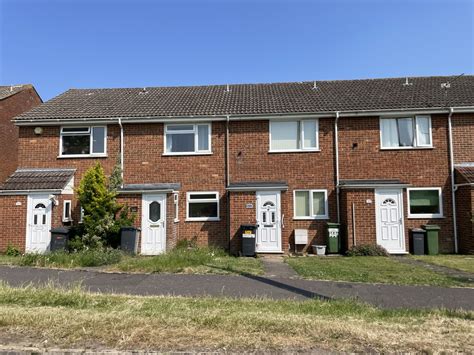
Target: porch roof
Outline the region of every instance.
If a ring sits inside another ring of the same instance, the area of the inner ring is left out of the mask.
[[[117,191],[120,193],[132,193],[153,192],[171,192],[180,190],[182,184],[178,183],[147,183],[145,184],[125,184],[122,188]]]
[[[40,191],[63,190],[72,179],[76,170],[77,169],[58,169],[17,169],[4,183],[0,185],[0,191]]]
[[[402,182],[401,180],[395,179],[349,179],[347,180],[340,180],[339,184],[341,188],[367,188],[390,187],[396,187],[401,188],[411,186],[410,184]]]
[[[474,184],[474,163],[470,163],[454,167],[456,171],[466,182],[470,184]]]
[[[288,186],[287,182],[281,181],[246,181],[240,182],[230,183],[226,190],[231,191],[246,191],[267,190],[287,190]]]

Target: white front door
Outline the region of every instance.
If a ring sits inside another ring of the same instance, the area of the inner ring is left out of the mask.
[[[403,199],[402,190],[396,189],[380,189],[375,190],[377,242],[380,245],[386,249],[389,253],[404,253],[406,250],[405,245],[403,215]]]
[[[280,191],[257,191],[256,195],[257,197],[257,229],[256,252],[282,252],[281,235],[281,219],[280,198],[281,194]]]
[[[145,255],[156,255],[162,253],[166,250],[166,195],[162,194],[144,194],[142,200],[142,221],[141,244],[141,253]]]
[[[26,252],[43,253],[49,250],[51,238],[50,234],[51,224],[51,215],[52,203],[48,195],[31,195],[28,197],[27,232],[25,250]]]

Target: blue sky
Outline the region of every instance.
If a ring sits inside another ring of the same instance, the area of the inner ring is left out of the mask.
[[[344,1],[276,0],[176,0],[172,1],[126,0],[0,0],[0,84],[33,83],[44,101],[70,88],[167,86],[338,79],[461,74],[472,74],[474,70],[474,0],[401,0],[397,1],[361,0]]]

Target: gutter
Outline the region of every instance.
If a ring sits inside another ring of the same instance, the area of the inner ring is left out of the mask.
[[[122,123],[121,118],[118,118],[118,123],[120,127],[120,159],[121,179],[121,188],[123,188],[124,184],[124,132]]]
[[[37,190],[39,189],[35,190],[0,190],[0,195],[26,195],[36,193],[44,193],[57,194],[61,194],[63,190],[59,189],[51,190],[53,189]]]
[[[335,154],[335,159],[336,181],[336,201],[337,219],[337,223],[340,223],[340,177],[339,168],[338,135],[338,123],[340,115],[340,111],[336,111],[335,114],[334,137],[334,142],[335,148],[334,146]]]
[[[162,123],[179,121],[184,123],[189,122],[202,122],[244,120],[252,120],[259,119],[266,120],[274,118],[303,118],[307,117],[322,118],[330,117],[332,113],[329,111],[320,111],[318,112],[296,113],[297,114],[281,113],[255,114],[243,115],[206,115],[192,116],[164,116],[158,117],[154,116],[134,117],[120,117],[98,118],[89,117],[83,118],[29,119],[17,119],[11,120],[18,126],[50,125],[87,124],[105,124],[118,122],[120,120],[125,122],[144,123]],[[407,114],[439,114],[446,113],[446,108],[440,107],[438,108],[419,108],[401,109],[371,110],[339,111],[341,117],[359,117]],[[470,112],[474,112],[474,106],[463,106],[459,107],[453,107],[457,113]]]
[[[454,251],[457,255],[458,251],[458,244],[457,225],[456,202],[456,198],[455,193],[457,188],[455,184],[454,167],[453,139],[452,134],[452,116],[454,112],[454,108],[452,106],[449,110],[448,121],[448,130],[449,152],[450,167],[451,187],[452,209],[453,226],[454,244]]]

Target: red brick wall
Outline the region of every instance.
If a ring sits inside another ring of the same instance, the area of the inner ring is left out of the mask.
[[[309,242],[305,249],[312,244],[322,243],[325,239],[326,221],[337,221],[336,213],[335,172],[333,142],[334,132],[333,133],[334,118],[319,119],[319,145],[322,151],[316,152],[276,153],[269,153],[269,122],[265,120],[232,122],[230,128],[229,153],[230,175],[230,182],[257,181],[285,181],[290,189],[281,193],[281,208],[284,215],[284,227],[282,231],[282,246],[285,253],[289,248],[294,249],[294,229],[309,229]],[[328,189],[329,220],[294,220],[293,201],[293,194],[295,189]],[[231,236],[235,237],[238,227],[248,219],[248,210],[242,211],[249,196],[242,195],[244,200],[239,201],[239,197],[233,197],[235,206],[231,205],[232,221],[238,220],[233,224],[231,223]],[[251,216],[255,220],[255,209]],[[255,205],[255,194],[253,193],[253,202]]]
[[[470,162],[474,162],[474,114],[453,114],[452,119],[453,146],[454,158],[454,163]]]
[[[125,164],[124,179],[125,183],[156,183],[160,182],[181,183],[181,188],[179,192],[179,227],[180,239],[191,239],[195,238],[200,245],[209,245],[227,247],[226,219],[227,207],[225,184],[225,122],[213,122],[212,127],[212,155],[163,156],[164,149],[163,124],[130,124],[124,125],[125,141]],[[220,200],[220,221],[186,221],[186,193],[193,191],[218,191]],[[171,211],[174,217],[174,205]]]
[[[161,182],[178,183],[182,185],[179,195],[179,224],[168,222],[168,227],[176,225],[176,229],[168,232],[179,234],[179,240],[196,238],[201,245],[228,246],[226,226],[227,212],[227,197],[225,187],[225,122],[213,122],[212,127],[212,155],[184,156],[163,156],[163,124],[125,124],[125,183],[154,183]],[[319,122],[320,131],[319,138],[320,152],[288,153],[269,153],[269,122],[264,120],[231,122],[229,148],[230,182],[253,181],[287,181],[289,190],[281,194],[282,212],[285,217],[285,227],[282,231],[283,250],[287,251],[293,240],[294,230],[298,228],[309,229],[312,241],[308,244],[323,243],[325,238],[326,220],[293,220],[293,190],[298,189],[327,189],[329,198],[329,221],[336,221],[336,196],[334,184],[335,176],[333,141],[334,118],[321,118]],[[340,118],[340,165],[341,179],[399,179],[416,187],[442,187],[445,218],[428,221],[405,218],[406,238],[408,244],[408,229],[428,222],[440,225],[442,250],[449,251],[453,249],[448,151],[447,146],[447,115],[432,115],[434,149],[395,150],[391,151],[380,150],[379,118]],[[65,167],[77,169],[75,180],[76,187],[85,170],[98,159],[58,159],[59,141],[59,127],[44,127],[44,133],[40,136],[33,135],[33,127],[20,129],[20,167]],[[186,193],[190,191],[218,191],[220,196],[220,222],[186,222]],[[359,205],[357,211],[363,212],[361,217],[357,216],[360,240],[375,241],[375,205],[365,206],[368,193],[374,202],[373,191],[352,191],[342,198],[341,211],[350,229],[350,208],[353,200]],[[240,225],[248,222],[255,223],[255,211],[244,208],[250,198],[255,205],[255,193],[231,193],[230,232],[233,248],[240,249],[235,238]],[[108,125],[108,158],[99,159],[109,174],[116,161],[119,151],[119,126]],[[168,217],[174,219],[174,205],[168,200]],[[404,198],[404,211],[407,216],[406,192]],[[141,198],[138,205],[141,210]],[[351,235],[349,228],[346,235]]]
[[[432,125],[433,149],[380,150],[380,141],[379,118],[339,119],[340,175],[342,179],[398,179],[415,187],[442,187],[444,218],[438,219],[407,219],[408,209],[406,191],[404,191],[405,237],[408,242],[410,228],[417,227],[427,223],[439,225],[441,229],[440,234],[440,247],[442,252],[452,252],[454,248],[452,214],[451,189],[449,170],[449,163],[447,115],[432,115]],[[367,215],[362,218],[355,217],[359,223],[366,226],[367,236],[371,235],[375,243],[375,209],[374,204],[360,208],[365,210],[373,209],[373,216],[367,210]],[[366,192],[360,192],[361,198],[355,198],[358,203],[364,203]],[[346,208],[351,208],[352,200],[348,200]]]
[[[26,233],[27,200],[27,196],[23,195],[21,196],[0,196],[0,252],[4,252],[9,244],[20,249],[22,251],[24,251],[26,241],[25,237]],[[21,203],[21,205],[17,205],[17,203]]]
[[[458,230],[459,252],[467,254],[474,254],[474,188],[470,186],[460,186],[456,192],[457,217],[458,225]]]
[[[31,109],[41,103],[41,99],[33,88],[28,88],[17,93],[0,101],[0,142],[2,142],[2,151],[0,155],[0,184],[17,168],[18,160],[18,135],[19,129],[10,121],[16,116]]]

